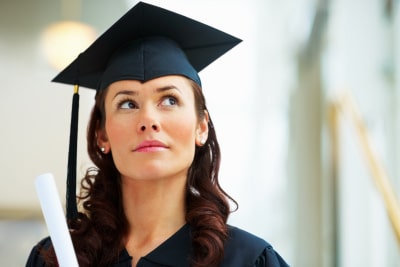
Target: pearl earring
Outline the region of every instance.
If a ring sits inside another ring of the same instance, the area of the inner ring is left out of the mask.
[[[105,148],[103,147],[100,148],[101,152],[105,153],[103,152],[105,152]]]

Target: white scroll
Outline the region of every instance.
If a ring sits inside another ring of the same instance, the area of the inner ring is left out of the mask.
[[[47,226],[57,258],[60,267],[79,267],[69,231],[67,224],[66,219],[60,200],[55,182],[52,174],[48,173],[47,174],[43,174],[36,177],[35,184],[41,207]]]

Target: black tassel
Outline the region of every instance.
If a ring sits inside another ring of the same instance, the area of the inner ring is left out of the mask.
[[[75,85],[73,98],[72,101],[71,124],[70,129],[70,138],[69,143],[68,162],[67,179],[66,192],[66,216],[68,220],[77,218],[78,214],[77,208],[76,191],[76,183],[77,149],[77,142],[78,126],[79,104],[79,98],[78,87],[79,86]]]

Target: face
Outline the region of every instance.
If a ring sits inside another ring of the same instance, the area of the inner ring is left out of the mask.
[[[112,83],[107,89],[104,106],[105,110],[105,127],[97,132],[99,146],[106,148],[104,153],[112,153],[113,160],[123,179],[126,178],[139,180],[162,179],[181,177],[185,177],[194,157],[195,146],[200,145],[207,138],[208,130],[208,114],[200,119],[196,112],[194,96],[189,80],[180,76],[165,76],[142,83],[134,80],[125,80]]]

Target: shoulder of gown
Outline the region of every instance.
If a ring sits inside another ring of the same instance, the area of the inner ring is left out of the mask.
[[[225,248],[224,260],[221,267],[230,267],[234,266],[241,267],[283,267],[290,266],[285,261],[274,249],[268,242],[248,232],[233,226],[229,226],[229,236]]]
[[[47,248],[51,245],[51,241],[50,237],[47,237],[43,239],[33,247],[30,253],[25,266],[28,267],[44,267],[45,265],[45,263],[39,253],[39,249],[43,247],[46,248]]]
[[[285,267],[289,266],[285,261],[273,248],[268,242],[254,235],[236,227],[229,226],[229,236],[225,246],[224,259],[220,267]],[[46,237],[33,247],[27,260],[26,267],[45,267],[45,263],[39,253],[39,249],[43,247],[47,248],[51,245],[51,241],[50,237]],[[118,263],[111,266],[130,266],[125,263],[130,262],[130,257],[125,251],[126,255],[122,253]]]
[[[281,256],[275,251],[271,245],[268,245],[264,250],[261,255],[259,255],[252,267],[268,267],[272,266],[287,267],[289,266]]]
[[[32,249],[27,260],[25,267],[46,267],[46,265],[43,259],[39,253],[39,250],[42,248],[48,249],[52,244],[51,239],[50,237],[46,237],[36,244]],[[110,267],[124,267],[131,266],[131,257],[126,250],[123,250],[115,263],[109,266]]]

